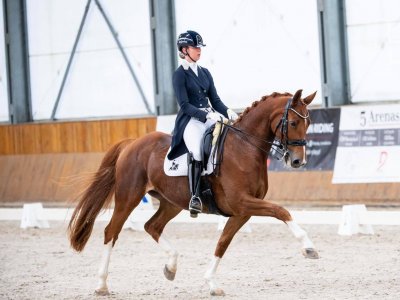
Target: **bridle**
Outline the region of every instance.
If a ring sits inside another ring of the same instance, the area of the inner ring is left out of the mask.
[[[293,112],[297,115],[303,119],[309,119],[309,110],[305,116],[291,107],[292,102],[293,98],[289,98],[286,104],[284,112],[281,119],[277,125],[273,135],[276,136],[277,129],[280,129],[281,133],[281,137],[279,140],[275,139],[274,141],[263,139],[248,133],[229,124],[222,124],[229,129],[238,134],[241,138],[246,140],[250,144],[265,153],[269,155],[269,151],[253,143],[250,138],[257,140],[264,143],[270,144],[272,147],[271,154],[279,160],[281,160],[288,155],[288,146],[305,146],[307,143],[305,139],[288,139],[288,114],[289,110]]]
[[[277,151],[272,144],[273,152],[278,152],[281,156],[280,158],[272,153],[275,157],[279,160],[283,158],[287,155],[288,151],[288,146],[306,146],[307,142],[305,139],[288,139],[288,114],[289,110],[293,112],[304,120],[309,119],[309,112],[307,109],[307,114],[303,115],[290,106],[293,99],[289,98],[287,103],[285,107],[285,111],[274,132],[274,136],[276,136],[276,132],[280,127],[281,134],[281,138],[279,141],[280,149],[283,151]]]

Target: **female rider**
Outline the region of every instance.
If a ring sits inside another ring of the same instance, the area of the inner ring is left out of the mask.
[[[205,131],[218,121],[223,121],[227,118],[235,120],[239,117],[234,111],[225,106],[218,95],[211,75],[208,69],[199,66],[197,63],[201,55],[201,48],[206,46],[203,42],[202,37],[195,31],[189,30],[180,34],[177,41],[177,47],[179,52],[179,56],[183,59],[181,64],[173,74],[173,86],[180,109],[177,115],[172,139],[171,150],[168,155],[168,159],[174,159],[185,153],[189,154],[188,165],[188,174],[191,197],[189,204],[189,210],[192,217],[197,217],[197,214],[202,211],[202,203],[199,196],[200,192],[200,177],[202,172],[201,149],[201,140]]]

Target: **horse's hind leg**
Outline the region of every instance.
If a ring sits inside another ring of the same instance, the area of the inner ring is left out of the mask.
[[[106,281],[108,274],[108,268],[112,249],[125,222],[135,207],[139,204],[145,193],[144,187],[142,190],[138,189],[134,191],[130,189],[119,189],[118,185],[115,194],[115,205],[113,214],[109,223],[106,227],[104,233],[104,248],[101,262],[98,273],[98,284],[95,291],[97,295],[108,295],[108,290]]]
[[[250,216],[236,216],[234,217],[230,217],[227,222],[221,235],[216,248],[214,256],[211,262],[210,267],[205,274],[204,277],[209,285],[210,290],[210,294],[214,296],[220,296],[224,295],[224,291],[219,287],[215,280],[215,276],[218,265],[227,248],[232,240],[234,236],[243,225],[249,220]]]
[[[246,215],[259,216],[268,216],[276,218],[286,223],[293,234],[302,244],[302,251],[303,255],[307,258],[315,259],[320,258],[312,242],[309,238],[307,232],[298,225],[292,218],[289,212],[284,208],[280,206],[267,201],[255,198],[250,198],[243,202],[242,209],[242,213]]]
[[[164,235],[162,236],[163,230],[166,224],[178,214],[182,209],[175,206],[160,197],[156,197],[160,199],[160,205],[157,211],[146,223],[144,227],[145,229],[162,248],[167,254],[169,259],[167,263],[164,268],[164,273],[165,277],[169,280],[174,280],[177,269],[177,262],[178,252],[174,249],[170,243]]]

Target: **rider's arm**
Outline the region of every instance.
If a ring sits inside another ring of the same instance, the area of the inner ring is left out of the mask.
[[[178,69],[173,76],[173,85],[176,97],[179,105],[182,111],[186,114],[190,116],[199,119],[202,123],[206,122],[207,112],[201,110],[196,107],[189,102],[188,92],[187,91],[185,81],[185,74]]]

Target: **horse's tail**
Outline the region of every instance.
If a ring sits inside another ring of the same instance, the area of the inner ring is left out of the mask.
[[[127,139],[116,144],[109,149],[105,155],[98,170],[94,175],[94,177],[89,185],[82,193],[81,198],[72,215],[68,228],[71,246],[77,251],[82,251],[84,248],[91,234],[96,217],[102,209],[110,205],[115,189],[115,166],[118,158],[121,152],[131,140]]]

